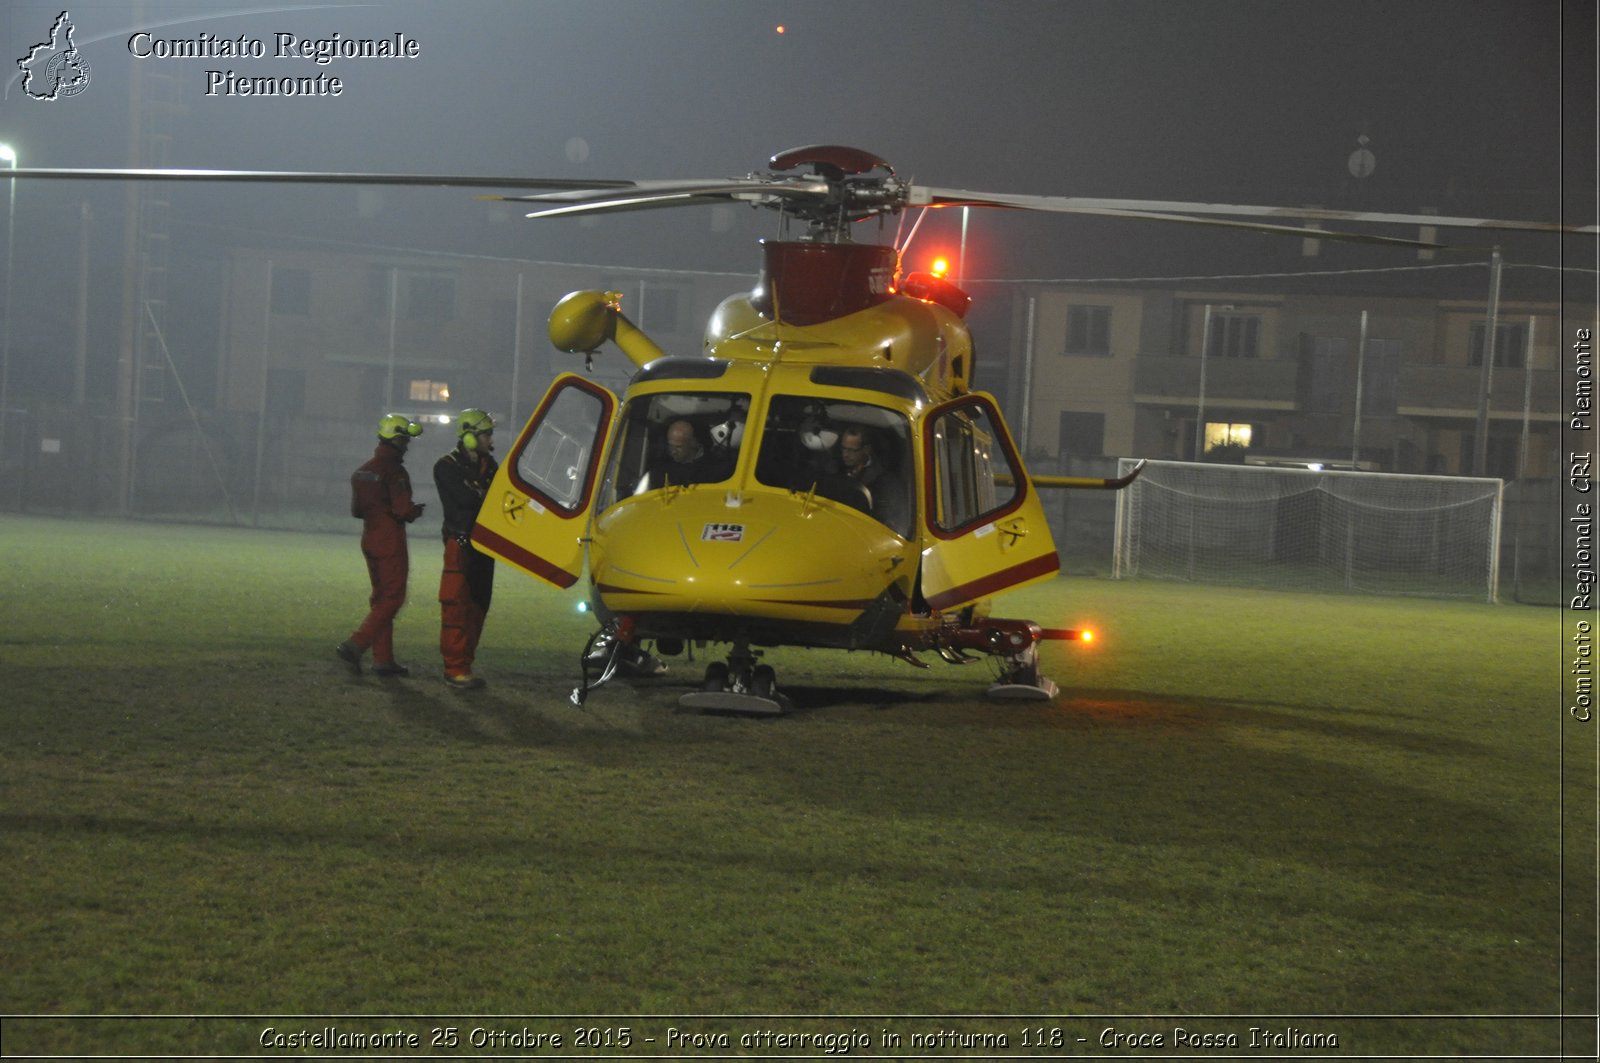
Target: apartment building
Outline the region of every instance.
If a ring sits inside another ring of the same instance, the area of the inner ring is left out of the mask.
[[[1454,298],[1323,294],[1281,294],[1245,289],[1207,291],[1058,286],[1016,294],[1015,328],[1023,355],[1009,371],[1014,394],[1027,396],[1022,443],[1029,455],[1069,460],[1121,455],[1190,460],[1230,444],[1236,456],[1354,462],[1361,468],[1398,472],[1474,475],[1479,422],[1487,425],[1484,474],[1509,479],[1554,477],[1560,461],[1559,376],[1566,332],[1594,322],[1595,306],[1508,300],[1499,303],[1491,358],[1486,301]]]

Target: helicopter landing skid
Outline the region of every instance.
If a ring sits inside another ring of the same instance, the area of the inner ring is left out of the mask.
[[[791,710],[792,704],[787,697],[777,690],[774,671],[769,665],[755,665],[756,655],[743,643],[736,645],[727,662],[714,662],[707,667],[701,689],[681,696],[678,705],[706,713],[748,715],[782,715]]]
[[[678,705],[708,714],[777,716],[787,713],[792,708],[787,698],[780,694],[767,698],[731,691],[698,691],[682,695]]]
[[[1034,701],[1047,701],[1053,699],[1059,692],[1057,685],[1049,678],[1040,676],[1034,683],[1002,681],[993,684],[987,691],[987,696],[999,700]]]

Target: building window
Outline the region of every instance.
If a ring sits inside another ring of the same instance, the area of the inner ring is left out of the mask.
[[[455,320],[456,278],[451,274],[374,266],[369,269],[367,277],[367,309],[373,316],[388,318],[392,310],[398,310],[398,316],[407,321],[441,323]],[[398,306],[391,307],[391,292],[397,297]]]
[[[1059,427],[1060,449],[1062,456],[1071,458],[1098,457],[1104,456],[1105,414],[1096,412],[1080,412],[1062,411],[1060,415]]]
[[[1338,413],[1341,407],[1343,399],[1350,389],[1349,356],[1349,342],[1346,338],[1301,334],[1301,361],[1298,380],[1299,406],[1304,413]]]
[[[423,379],[414,379],[409,382],[408,396],[410,401],[417,402],[435,402],[439,403],[448,402],[450,395],[450,390],[447,382]]]
[[[1260,315],[1222,312],[1211,315],[1208,354],[1212,357],[1237,358],[1258,358]]]
[[[1245,423],[1206,422],[1204,434],[1204,448],[1206,452],[1220,446],[1236,446],[1247,448],[1251,446],[1253,435],[1253,425]]]
[[[310,273],[308,269],[291,267],[276,267],[271,269],[271,308],[273,313],[304,316],[310,314]]]
[[[1494,368],[1523,368],[1528,338],[1528,329],[1525,323],[1498,324],[1496,330]],[[1487,335],[1487,322],[1480,322],[1472,325],[1470,337],[1470,365],[1483,366]]]
[[[1519,463],[1521,454],[1519,437],[1505,432],[1491,431],[1485,449],[1486,468],[1480,473],[1475,469],[1476,441],[1472,432],[1462,433],[1460,448],[1460,474],[1467,476],[1484,476],[1509,480],[1518,478],[1520,474]]]
[[[1065,354],[1079,356],[1110,356],[1110,335],[1111,307],[1094,305],[1068,306]]]

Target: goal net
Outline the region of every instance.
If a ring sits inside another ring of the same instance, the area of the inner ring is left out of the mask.
[[[1137,480],[1118,495],[1114,576],[1348,592],[1496,600],[1502,480],[1151,461]],[[1136,463],[1122,458],[1118,474],[1126,475]]]

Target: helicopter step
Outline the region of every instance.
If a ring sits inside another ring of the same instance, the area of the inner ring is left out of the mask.
[[[742,643],[730,654],[727,662],[714,662],[707,667],[701,689],[681,696],[678,705],[705,713],[768,716],[785,714],[793,708],[790,700],[777,690],[774,671],[771,666],[754,664],[755,655]]]
[[[1058,686],[1049,678],[1040,676],[1035,683],[1011,682],[1002,680],[990,686],[987,691],[987,697],[999,700],[1032,701],[1047,701],[1053,699],[1059,692]]]

